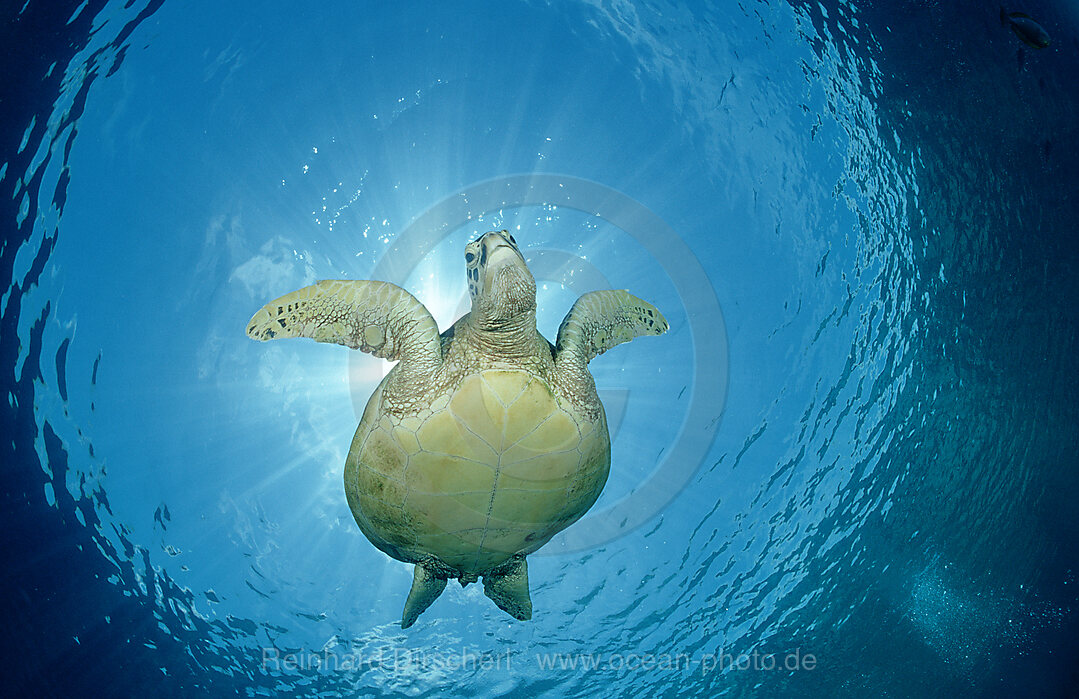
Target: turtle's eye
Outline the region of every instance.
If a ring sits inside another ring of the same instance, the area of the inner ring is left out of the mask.
[[[517,244],[512,234],[509,234],[509,240],[515,247]]]
[[[474,261],[475,257],[474,253],[470,252],[466,252],[465,256],[466,262],[466,263],[470,264]]]

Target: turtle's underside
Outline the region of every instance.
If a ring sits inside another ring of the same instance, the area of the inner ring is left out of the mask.
[[[473,309],[441,337],[428,310],[406,291],[382,281],[326,281],[286,295],[262,308],[248,324],[248,334],[255,339],[301,336],[347,345],[398,362],[371,397],[353,441],[345,469],[345,494],[360,529],[377,547],[396,559],[415,564],[414,579],[401,621],[406,629],[441,593],[450,577],[467,584],[483,577],[485,594],[518,620],[531,618],[525,557],[584,514],[598,497],[609,473],[610,447],[605,418],[587,363],[598,354],[635,336],[664,333],[668,325],[656,308],[624,291],[595,291],[580,297],[563,322],[554,347],[535,328],[535,283],[511,235],[504,231],[489,233],[467,245],[465,255]]]

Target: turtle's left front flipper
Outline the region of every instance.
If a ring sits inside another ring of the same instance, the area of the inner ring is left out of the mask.
[[[670,327],[662,314],[651,304],[622,290],[607,290],[587,293],[579,298],[563,321],[559,329],[556,346],[556,363],[565,365],[569,363],[583,368],[596,356],[622,343],[643,335],[660,335]]]
[[[247,336],[260,341],[288,337],[308,337],[320,342],[336,343],[360,350],[391,361],[401,360],[403,368],[427,371],[441,364],[441,347],[437,325],[426,307],[407,291],[391,283],[372,281],[326,280],[285,295],[264,306],[252,317],[247,326]]]

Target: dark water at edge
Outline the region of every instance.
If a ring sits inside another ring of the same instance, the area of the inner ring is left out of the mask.
[[[0,255],[0,275],[13,284],[0,315],[0,379],[3,395],[15,397],[0,409],[0,461],[4,466],[4,486],[0,494],[0,530],[4,531],[5,551],[0,616],[7,626],[0,647],[6,660],[2,694],[13,696],[176,696],[212,686],[214,695],[238,694],[249,682],[198,666],[184,646],[199,647],[203,621],[191,617],[167,627],[197,629],[189,638],[179,639],[159,627],[159,616],[179,607],[153,604],[154,597],[182,601],[191,594],[175,586],[169,578],[156,574],[145,551],[115,551],[108,539],[100,535],[96,506],[109,508],[104,491],[85,482],[79,500],[72,497],[67,486],[68,452],[47,421],[42,429],[48,464],[44,469],[34,447],[39,435],[34,413],[35,383],[42,383],[41,363],[55,360],[61,368],[64,356],[42,357],[42,334],[51,309],[47,304],[25,339],[18,335],[23,291],[36,284],[55,245],[57,230],[49,231],[24,279],[12,280],[16,253],[33,231],[44,168],[39,166],[27,186],[29,207],[11,195],[18,173],[30,172],[37,147],[45,137],[67,63],[88,44],[92,23],[106,5],[105,0],[91,0],[69,24],[80,2],[60,0],[48,3],[29,2],[21,14],[17,5],[4,8],[1,39],[8,63],[0,94],[0,141],[8,166],[0,204],[0,217],[4,222],[4,245]],[[151,0],[87,62],[92,67],[55,132],[65,136],[51,144],[49,157],[67,159],[78,130],[64,128],[78,121],[95,78],[119,67],[131,32],[161,6],[163,0]],[[140,597],[107,581],[117,570],[111,562],[139,570],[144,586]],[[58,211],[63,212],[68,178],[65,170],[51,198]],[[15,379],[21,341],[30,343],[20,377]],[[39,495],[51,481],[57,506],[49,506]],[[215,634],[225,638],[237,632],[218,622]],[[85,619],[111,619],[86,629]],[[221,657],[222,665],[244,666],[230,658]]]
[[[931,569],[942,547],[952,558],[983,561],[970,585],[993,589],[1023,566],[1037,567],[1041,604],[1063,611],[1063,618],[1031,643],[1010,644],[996,637],[995,665],[1003,674],[963,680],[963,655],[978,629],[952,629],[943,644],[957,656],[946,660],[957,676],[952,688],[924,669],[940,661],[932,653],[895,657],[906,623],[893,609],[870,604],[859,610],[864,629],[875,625],[891,632],[857,635],[858,619],[834,634],[833,643],[850,657],[894,658],[893,668],[850,666],[848,690],[857,694],[881,686],[903,687],[910,695],[977,692],[986,696],[1079,696],[1079,610],[1075,609],[1076,566],[1079,561],[1079,518],[1076,504],[1079,443],[1079,334],[1074,314],[1079,305],[1079,160],[1070,155],[1079,151],[1079,47],[1074,28],[1055,37],[1061,49],[1052,55],[1023,50],[1008,31],[998,31],[996,8],[940,3],[870,3],[857,14],[862,26],[873,28],[872,40],[866,40],[834,4],[794,3],[812,17],[818,32],[851,53],[872,56],[882,80],[873,90],[878,116],[897,136],[899,153],[915,160],[919,197],[908,212],[921,292],[933,296],[933,313],[925,313],[915,364],[894,412],[920,419],[888,452],[893,459],[908,462],[891,499],[908,505],[862,531],[866,559],[853,574],[867,593],[860,601],[903,595],[909,579]],[[975,64],[986,52],[983,34],[955,30],[970,25],[973,16],[986,27],[994,51],[1010,63],[1002,79]],[[1023,7],[1050,26],[1063,28],[1074,22],[1058,3],[1031,3]],[[917,390],[917,386],[940,387],[931,396]],[[938,533],[931,546],[925,531]],[[933,279],[947,269],[947,279]]]

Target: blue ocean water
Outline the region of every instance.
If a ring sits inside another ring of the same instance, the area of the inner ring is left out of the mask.
[[[1072,3],[1033,0],[1023,7],[1053,38],[1048,49],[1027,47],[990,5],[919,3],[590,1],[477,3],[67,1],[22,0],[4,5],[3,159],[0,175],[4,228],[0,333],[4,658],[3,693],[15,696],[1074,696],[1079,685],[1077,345],[1079,180],[1079,12]],[[597,288],[627,288],[664,310],[671,332],[618,347],[591,363],[612,426],[612,476],[594,510],[529,560],[534,619],[514,622],[475,587],[451,586],[410,630],[398,625],[412,570],[377,551],[354,525],[340,475],[360,409],[389,365],[357,351],[297,340],[258,345],[244,335],[247,319],[266,301],[321,278],[384,279],[404,285],[429,307],[443,330],[468,308],[461,248],[480,231],[513,230],[539,280],[539,328],[550,339],[577,295]]]

